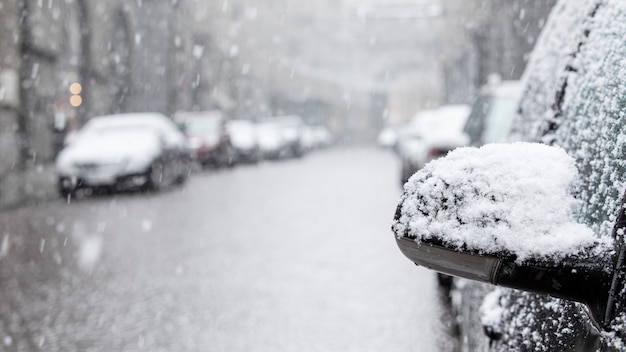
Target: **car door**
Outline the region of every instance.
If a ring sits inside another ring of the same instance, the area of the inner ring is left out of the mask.
[[[578,220],[591,228],[598,237],[617,235],[618,247],[624,241],[622,225],[616,225],[616,219],[622,208],[622,196],[626,187],[625,161],[626,143],[626,31],[626,4],[621,0],[579,2],[563,2],[554,9],[567,22],[552,30],[578,44],[569,47],[576,50],[559,52],[561,56],[549,55],[553,49],[545,46],[556,38],[545,37],[536,60],[545,59],[562,66],[559,74],[544,76],[546,66],[540,62],[531,63],[528,69],[542,72],[528,72],[528,90],[521,104],[522,113],[517,125],[518,137],[527,140],[539,140],[562,147],[574,158],[581,177],[581,183],[577,192],[580,202]],[[492,346],[496,350],[521,350],[544,351],[567,350],[623,350],[626,346],[620,336],[624,336],[624,312],[619,310],[609,331],[595,332],[586,310],[582,305],[550,297],[512,290],[503,290],[497,300],[503,308],[499,327],[494,327],[500,336],[492,336]],[[552,78],[552,82],[546,82],[546,77]]]

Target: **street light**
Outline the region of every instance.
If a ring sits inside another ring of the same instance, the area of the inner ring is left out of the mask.
[[[69,100],[71,106],[74,107],[78,107],[82,105],[83,100],[80,94],[82,91],[82,86],[79,82],[75,82],[71,84],[69,88],[69,92],[72,94]]]

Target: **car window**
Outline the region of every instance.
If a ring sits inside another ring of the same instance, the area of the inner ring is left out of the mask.
[[[626,46],[624,40],[626,21],[626,7],[622,1],[609,1],[597,10],[589,26],[589,38],[584,42],[580,52],[572,63],[573,71],[568,76],[568,87],[564,98],[563,111],[556,137],[556,143],[570,151],[571,155],[576,158],[582,176],[581,194],[581,220],[592,226],[599,235],[607,235],[611,233],[619,200],[626,186],[626,83]]]
[[[539,39],[522,78],[524,85],[524,93],[520,101],[518,114],[512,127],[511,140],[542,141],[550,142],[550,132],[555,126],[555,119],[559,111],[563,93],[568,86],[566,79],[572,61],[581,47],[581,43],[585,40],[585,24],[588,20],[589,15],[595,11],[600,0],[590,1],[564,1],[557,4],[551,13],[552,21],[548,22]]]
[[[487,96],[483,96],[478,98],[472,107],[472,110],[466,124],[464,128],[464,132],[467,133],[470,138],[470,144],[474,145],[477,144],[482,144],[482,138],[486,122],[485,120],[487,115],[489,112],[491,104],[491,97]]]
[[[482,139],[483,143],[487,143],[502,142],[509,131],[517,104],[517,99],[510,97],[504,97],[496,96],[492,99],[490,108],[486,118],[486,127],[485,125]]]

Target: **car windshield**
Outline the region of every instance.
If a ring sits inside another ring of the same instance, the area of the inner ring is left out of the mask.
[[[442,113],[444,108],[476,106],[475,112],[510,110],[515,103],[480,101],[484,86],[522,78],[528,58],[557,0],[447,0],[160,0],[0,0],[0,298],[0,350],[23,351],[368,351],[454,350],[450,319],[442,321],[444,307],[436,281],[429,271],[410,267],[398,256],[389,227],[390,210],[404,191],[396,179],[414,174],[404,163],[466,142],[460,132],[466,115]],[[510,126],[502,120],[485,130],[483,119],[468,126],[467,133],[490,140],[507,133]]]
[[[221,127],[221,121],[217,119],[207,119],[198,118],[194,119],[191,119],[185,122],[184,124],[188,133],[199,134],[215,134],[219,133]]]
[[[486,117],[486,125],[482,137],[484,143],[489,143],[500,142],[504,140],[511,126],[512,121],[515,114],[515,110],[517,106],[517,99],[513,97],[495,97],[491,103],[490,110]]]

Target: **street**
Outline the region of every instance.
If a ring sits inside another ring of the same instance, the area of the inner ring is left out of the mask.
[[[398,162],[389,151],[363,147],[359,148],[326,150],[297,159],[196,172],[183,188],[166,189],[158,193],[132,193],[94,196],[67,202],[62,199],[0,213],[0,351],[313,351],[448,351],[452,349],[434,272],[413,266],[398,250],[389,226],[400,194]]]

